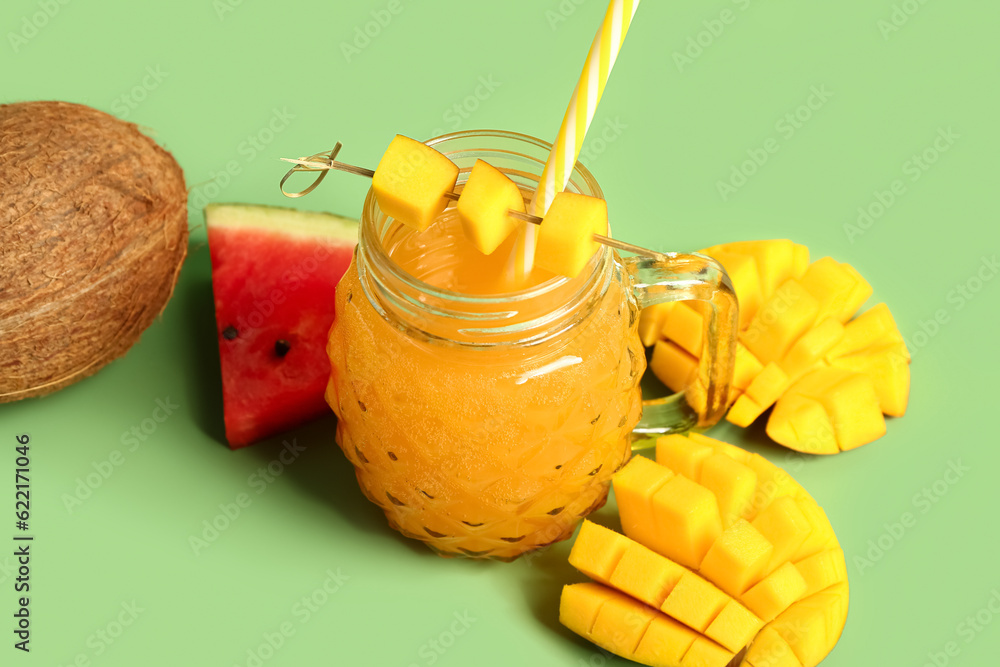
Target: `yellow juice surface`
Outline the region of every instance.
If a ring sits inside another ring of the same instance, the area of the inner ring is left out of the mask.
[[[555,276],[551,273],[537,266],[525,277],[516,277],[512,267],[516,234],[512,235],[490,255],[481,254],[466,237],[454,208],[450,208],[431,226],[423,232],[417,233],[408,228],[398,225],[388,233],[383,245],[394,261],[409,274],[437,288],[479,296],[494,295],[532,288]]]
[[[328,348],[333,370],[326,397],[338,416],[338,442],[356,468],[360,486],[371,500],[383,508],[392,526],[406,535],[423,541],[442,554],[506,559],[570,536],[581,517],[605,503],[609,478],[630,456],[629,435],[642,410],[638,383],[646,362],[636,331],[637,306],[618,278],[611,279],[602,298],[581,312],[581,321],[540,344],[471,349],[417,335],[376,310],[361,287],[356,260],[337,288],[336,322],[331,330]],[[507,259],[513,239],[487,258],[467,242],[451,209],[423,234],[401,229],[388,233],[383,244],[394,261],[411,274],[439,288],[479,295],[508,292]],[[550,278],[539,270],[528,276],[523,288]],[[558,306],[542,298],[529,306],[540,311]]]

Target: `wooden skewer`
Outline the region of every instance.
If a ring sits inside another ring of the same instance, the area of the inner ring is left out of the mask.
[[[289,197],[298,197],[309,193],[322,181],[326,174],[332,169],[370,178],[375,175],[373,170],[334,160],[343,145],[339,141],[332,150],[305,158],[279,158],[282,160],[296,165],[285,174],[280,183],[282,193]],[[643,256],[661,260],[667,259],[666,255],[629,243],[617,240],[602,234],[593,234],[594,241],[606,246]],[[286,192],[283,186],[292,174],[300,171],[319,171],[323,173],[306,189],[296,193]],[[509,209],[507,213],[511,217],[536,225],[542,225],[543,218],[530,214]],[[448,192],[443,197],[456,202],[461,196],[454,192]]]

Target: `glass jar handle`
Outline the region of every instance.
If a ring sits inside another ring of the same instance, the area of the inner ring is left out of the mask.
[[[642,436],[651,437],[668,433],[707,428],[718,422],[726,412],[733,373],[738,327],[738,303],[728,275],[716,260],[701,254],[663,253],[660,258],[637,256],[624,259],[624,265],[631,277],[633,292],[641,308],[666,302],[695,300],[708,304],[704,327],[704,344],[695,380],[682,392],[663,398],[643,402],[643,416],[632,433]]]

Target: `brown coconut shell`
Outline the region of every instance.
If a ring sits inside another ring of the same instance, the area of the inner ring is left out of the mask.
[[[172,156],[131,124],[86,106],[62,102],[45,101],[0,105],[0,403],[47,394],[92,374],[109,362],[123,355],[161,312],[172,294],[187,248],[187,195],[182,170]]]

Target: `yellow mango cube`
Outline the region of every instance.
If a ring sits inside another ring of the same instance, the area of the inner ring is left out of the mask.
[[[741,427],[747,427],[754,421],[778,399],[790,384],[787,376],[778,364],[770,361],[754,379],[739,398],[735,402],[727,415],[727,421]]]
[[[842,613],[838,600],[835,595],[828,595],[825,591],[798,602],[790,607],[775,619],[770,625],[785,641],[804,667],[815,667],[825,658],[832,644],[830,629],[835,627]]]
[[[666,318],[670,310],[677,302],[666,302],[648,306],[640,311],[638,327],[638,333],[642,344],[646,347],[653,346],[660,338],[660,333]]]
[[[841,267],[855,278],[856,281],[854,289],[845,301],[844,306],[837,316],[841,322],[848,322],[872,295],[874,291],[872,287],[854,267],[850,264],[842,263]]]
[[[586,519],[582,524],[569,556],[569,563],[578,570],[601,583],[608,584],[615,569],[627,550],[631,541],[625,536]]]
[[[588,583],[582,584],[567,585],[563,587],[560,603],[560,622],[567,627],[584,637],[588,636],[600,609],[604,604],[608,596],[606,588],[597,584]]]
[[[808,268],[810,254],[807,246],[799,244],[793,244],[793,265],[791,277],[798,280],[804,275]]]
[[[806,584],[806,591],[803,596],[809,596],[826,589],[838,583],[847,582],[847,574],[845,558],[842,549],[836,548],[818,552],[794,564]]]
[[[798,281],[791,279],[782,284],[762,306],[753,319],[749,327],[743,334],[742,339],[747,348],[764,364],[780,360],[794,343],[813,325],[820,311],[820,303]]]
[[[843,451],[850,450],[868,443],[886,434],[886,428],[872,380],[866,375],[838,369],[822,369],[818,372],[834,376],[838,370],[844,375],[820,396],[815,396],[824,406],[832,421],[839,448]]]
[[[686,571],[669,594],[661,607],[661,611],[699,632],[704,632],[727,604],[732,599],[716,586],[691,571]]]
[[[678,434],[669,434],[656,439],[656,462],[693,481],[699,481],[703,462],[714,453],[714,449],[708,445],[698,443]]]
[[[703,350],[705,320],[697,302],[685,301],[677,303],[670,311],[664,322],[661,335],[665,338],[674,342],[695,358],[700,358]]]
[[[625,595],[612,591],[598,611],[597,616],[590,630],[591,637],[605,640],[605,648],[623,657],[630,657],[634,652],[647,628],[659,612]]]
[[[757,475],[751,468],[724,454],[716,452],[702,463],[699,483],[716,496],[722,521],[723,528],[727,529],[738,520],[747,517],[752,506],[753,497],[757,486]]]
[[[695,431],[691,431],[686,435],[691,441],[704,444],[711,446],[715,451],[747,465],[751,459],[753,454],[737,446],[711,438]]]
[[[837,543],[836,537],[829,520],[823,509],[811,498],[797,498],[799,509],[812,526],[808,537],[790,558],[793,563],[797,563],[813,555],[829,548],[830,543]]]
[[[841,451],[837,443],[832,421],[824,406],[817,400],[798,394],[786,394],[778,400],[766,426],[767,435],[776,442],[796,451],[818,455],[833,455]]]
[[[535,259],[537,265],[553,273],[575,278],[590,261],[600,246],[593,238],[594,234],[607,235],[608,225],[607,203],[603,199],[565,191],[556,194],[537,232]]]
[[[757,473],[758,479],[758,485],[755,491],[752,514],[747,520],[751,520],[778,498],[789,496],[793,497],[808,496],[802,487],[786,472],[758,454],[752,454],[745,464]]]
[[[657,341],[649,365],[650,369],[658,380],[674,392],[683,391],[694,382],[697,377],[699,361],[673,342],[669,341]]]
[[[711,546],[715,543],[722,532],[721,520],[715,496],[702,486],[681,475],[674,475],[656,491],[651,500],[651,509],[655,527],[651,535],[647,535],[645,540],[627,533],[639,542],[689,568],[697,569]]]
[[[744,606],[735,600],[730,600],[705,631],[705,635],[714,640],[729,650],[735,653],[746,647],[763,626],[763,621]]]
[[[753,520],[752,524],[774,547],[772,558],[766,569],[766,573],[771,573],[790,560],[799,550],[812,533],[813,525],[800,508],[800,502],[793,497],[787,496],[775,500]]]
[[[741,330],[746,328],[763,301],[757,264],[752,256],[736,253],[718,252],[711,256],[722,264],[730,278],[739,303],[739,326]]]
[[[769,362],[746,388],[745,393],[757,402],[769,407],[787,387],[789,383],[788,377],[777,363]]]
[[[909,363],[910,356],[902,336],[887,305],[880,303],[859,315],[845,325],[844,336],[825,356],[829,360],[896,343],[901,345],[901,352]]]
[[[865,375],[872,380],[873,385],[881,411],[886,415],[900,417],[904,415],[907,407],[910,387],[910,372],[905,345],[901,342],[888,344],[874,349],[869,348],[861,352],[833,359],[830,363],[833,367]]]
[[[773,295],[780,285],[793,276],[796,266],[796,253],[793,243],[785,238],[780,240],[744,241],[724,244],[706,249],[704,253],[713,256],[717,253],[736,253],[750,256],[755,260],[760,280],[762,297],[765,301]]]
[[[610,576],[609,585],[651,606],[659,608],[687,570],[682,566],[634,541],[629,540],[629,544]]]
[[[872,289],[854,269],[845,264],[841,264],[829,257],[824,257],[812,263],[801,279],[800,284],[821,303],[817,321],[832,317],[839,319],[842,323],[847,322],[871,295]]]
[[[734,656],[733,652],[727,650],[716,643],[704,637],[697,637],[681,661],[681,667],[726,667]]]
[[[738,342],[735,355],[733,382],[733,386],[744,392],[757,376],[763,371],[764,367],[761,363],[742,343]]]
[[[654,618],[639,643],[631,659],[642,664],[653,666],[675,667],[680,664],[684,656],[694,643],[698,635],[695,631],[665,615],[661,614]]]
[[[807,590],[807,584],[797,568],[791,563],[786,562],[758,583],[752,587],[742,596],[741,600],[748,609],[766,623],[771,621],[805,595]]]
[[[423,231],[444,211],[449,201],[444,195],[454,190],[459,173],[459,167],[435,149],[405,136],[396,135],[384,153],[374,173],[372,187],[380,209],[387,215],[416,230]]]
[[[771,626],[765,626],[750,646],[745,658],[745,663],[751,667],[803,667],[790,645]]]
[[[666,484],[674,475],[672,471],[641,455],[636,455],[619,471],[611,479],[623,530],[627,536],[654,549],[651,543],[657,539],[657,531],[652,508],[652,496]]]
[[[805,434],[816,440],[825,437],[820,433],[828,428],[815,408],[801,399],[809,399],[820,404],[827,415],[839,450],[846,451],[868,443],[884,435],[886,428],[872,380],[868,376],[837,368],[820,368],[808,374],[789,388],[776,405],[768,425],[767,434],[780,444],[806,452]],[[784,424],[794,424],[790,430]]]
[[[732,406],[727,414],[726,419],[731,423],[740,427],[745,428],[755,421],[767,408],[759,404],[744,393],[736,396]]]
[[[730,595],[738,598],[748,589],[761,579],[773,553],[773,546],[756,528],[744,519],[740,519],[722,533],[706,554],[701,564],[700,573]]]
[[[472,169],[457,201],[457,211],[466,236],[480,252],[486,255],[492,254],[503,241],[525,223],[507,214],[511,210],[523,213],[525,209],[524,201],[518,186],[500,170],[482,160],[477,160]]]
[[[845,328],[837,318],[828,317],[800,337],[791,347],[779,363],[790,382],[794,382],[813,369],[838,342],[843,338]]]

